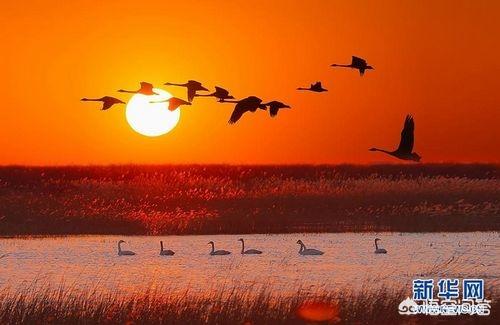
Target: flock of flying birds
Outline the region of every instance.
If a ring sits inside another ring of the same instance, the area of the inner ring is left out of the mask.
[[[195,97],[214,97],[221,103],[232,103],[236,104],[230,117],[228,123],[233,124],[237,122],[245,113],[255,113],[258,109],[265,110],[269,109],[270,117],[276,117],[280,109],[288,109],[292,107],[282,102],[274,100],[263,104],[263,100],[255,96],[250,96],[237,101],[226,89],[216,86],[215,91],[209,94],[201,94],[197,93],[210,91],[199,82],[192,79],[185,83],[174,83],[168,82],[164,85],[184,87],[187,89],[187,101],[176,97],[172,97],[168,99],[160,101],[151,101],[151,103],[168,102],[168,109],[173,111],[184,105],[191,105]],[[399,147],[393,151],[375,148],[370,148],[369,151],[379,151],[390,155],[399,159],[419,162],[421,158],[417,153],[413,152],[414,138],[414,121],[412,116],[408,115],[405,120],[401,136]],[[344,67],[358,70],[362,77],[366,70],[375,69],[367,64],[366,60],[356,56],[352,56],[351,64],[332,64],[331,67]],[[102,110],[106,110],[117,104],[125,104],[125,102],[117,98],[109,96],[105,96],[100,98],[82,98],[81,101],[98,101],[103,102]],[[154,92],[153,85],[147,82],[140,82],[140,89],[134,91],[121,89],[117,92],[147,95],[147,96],[158,95]],[[329,91],[322,86],[320,81],[311,84],[308,88],[300,87],[296,90],[316,92],[318,93]]]

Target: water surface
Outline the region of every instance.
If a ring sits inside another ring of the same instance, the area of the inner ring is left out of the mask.
[[[166,236],[77,236],[52,238],[0,238],[0,255],[9,254],[0,260],[0,288],[12,290],[47,285],[56,287],[63,283],[77,290],[95,290],[103,292],[131,293],[142,292],[152,287],[159,287],[171,291],[202,293],[221,288],[255,288],[256,293],[263,287],[283,295],[296,293],[299,289],[306,292],[341,290],[348,288],[356,290],[366,289],[378,290],[382,287],[410,288],[411,280],[418,277],[432,278],[453,277],[485,278],[487,291],[497,294],[500,281],[500,235],[496,232],[465,233],[355,233],[258,235]],[[324,250],[325,254],[321,256],[298,256],[297,239],[302,239],[308,247]],[[247,248],[261,249],[264,254],[257,256],[241,256],[239,237],[245,238]],[[225,249],[233,252],[228,256],[210,256],[208,243],[212,239],[216,244],[216,249]],[[117,256],[117,242],[120,238],[126,241],[122,248],[135,251],[137,256]],[[376,236],[382,238],[380,244],[389,251],[386,255],[374,254],[373,240]],[[172,257],[159,256],[159,240],[164,242],[165,247],[177,253]]]

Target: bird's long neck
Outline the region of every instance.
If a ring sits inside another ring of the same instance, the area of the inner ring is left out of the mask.
[[[182,86],[187,87],[187,85],[185,84],[171,83],[167,83],[164,85],[178,86]]]
[[[378,249],[378,245],[377,240],[375,240],[375,245],[377,251]]]
[[[305,245],[302,243],[300,243],[300,246],[299,253],[306,249]]]
[[[352,65],[348,64],[334,64],[331,66],[336,67],[352,67]]]
[[[392,152],[384,149],[374,148],[373,147],[372,151],[378,151],[386,153],[391,155],[395,154]]]
[[[232,100],[234,101],[229,100],[225,100],[223,99],[219,102],[224,103],[239,103],[239,101],[236,101]]]
[[[121,242],[119,242],[118,245],[118,251],[120,254],[122,250],[121,249]]]
[[[160,241],[161,251],[162,252],[164,250],[163,243],[164,242]]]
[[[99,98],[83,98],[80,100],[85,101],[99,101],[103,99]]]
[[[214,253],[215,249],[214,248],[214,243],[210,243],[211,245],[211,253]]]
[[[241,239],[242,245],[241,253],[243,254],[244,252],[244,241],[242,240]]]
[[[310,88],[298,87],[300,88],[296,88],[299,90],[310,90]]]
[[[121,89],[119,90],[118,91],[118,92],[129,93],[135,93],[133,94],[137,93],[137,91],[125,90]]]

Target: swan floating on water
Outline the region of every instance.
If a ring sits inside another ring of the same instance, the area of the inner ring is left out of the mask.
[[[379,248],[378,245],[378,241],[380,241],[379,237],[378,239],[377,237],[375,240],[375,247],[376,249],[374,253],[377,254],[385,254],[388,252],[383,248]]]
[[[251,255],[252,254],[262,254],[262,251],[254,249],[251,249],[245,250],[245,247],[244,240],[241,238],[237,240],[242,242],[242,245],[241,254]]]
[[[210,255],[214,256],[215,255],[227,255],[231,254],[231,252],[224,250],[215,250],[214,243],[215,242],[211,241],[207,244],[210,244],[212,248],[211,249]]]
[[[312,248],[307,249],[303,242],[300,240],[299,239],[296,243],[300,245],[300,248],[298,253],[301,255],[322,255],[325,253],[321,251],[316,249],[310,249]]]
[[[163,243],[164,242],[160,241],[161,250],[160,251],[160,255],[163,256],[172,256],[176,253],[174,251],[170,250],[164,250]]]
[[[132,251],[122,250],[121,248],[121,244],[126,242],[122,240],[121,239],[118,243],[118,255],[121,256],[128,256],[137,255]]]

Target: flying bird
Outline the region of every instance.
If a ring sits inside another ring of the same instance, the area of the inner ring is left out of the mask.
[[[139,90],[134,91],[119,89],[118,92],[130,93],[146,95],[159,95],[153,91],[153,86],[151,83],[145,82],[140,82],[140,86],[141,86]]]
[[[249,96],[249,97],[242,99],[238,101],[228,101],[224,100],[220,102],[227,103],[236,103],[235,107],[230,118],[228,122],[229,124],[233,124],[237,122],[245,112],[255,112],[259,108],[265,110],[268,108],[263,104],[261,99],[257,97],[253,96]]]
[[[317,82],[313,84],[308,88],[300,87],[296,89],[298,90],[303,90],[317,92],[324,92],[329,90],[323,88],[321,82],[317,81],[319,82]]]
[[[188,80],[188,82],[183,84],[172,83],[168,82],[164,84],[166,85],[177,86],[186,87],[187,89],[187,93],[188,101],[191,103],[195,96],[197,91],[208,91],[208,89],[202,86],[203,85],[199,82],[194,80]]]
[[[193,96],[202,97],[213,97],[217,98],[219,102],[221,102],[227,99],[234,99],[234,97],[233,96],[229,94],[229,91],[223,88],[216,86],[215,89],[216,89],[215,92],[214,92],[210,94],[196,94]]]
[[[417,162],[419,162],[421,158],[417,153],[413,152],[414,140],[414,121],[412,116],[407,115],[404,123],[404,127],[401,133],[401,138],[399,146],[395,151],[388,151],[383,149],[373,148],[368,149],[371,151],[380,151],[393,156],[400,159],[405,160],[411,160]]]
[[[102,106],[101,110],[106,110],[112,107],[113,105],[118,104],[124,104],[126,103],[117,98],[109,96],[103,96],[105,97],[97,98],[82,98],[81,101],[99,101],[103,102],[103,106]]]
[[[344,67],[351,68],[359,70],[361,76],[363,76],[365,71],[365,70],[374,69],[372,66],[368,65],[367,64],[366,60],[363,59],[355,56],[352,56],[352,60],[351,64],[348,65],[344,64],[333,64],[330,66],[335,67]]]
[[[158,103],[169,102],[168,108],[170,111],[174,111],[182,105],[191,105],[191,103],[176,97],[172,97],[170,98],[165,100],[157,101],[150,101],[150,103]]]
[[[270,115],[271,117],[275,117],[278,113],[279,110],[285,108],[291,108],[290,106],[278,101],[273,101],[269,102],[262,105],[269,106],[270,111]]]

